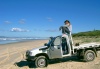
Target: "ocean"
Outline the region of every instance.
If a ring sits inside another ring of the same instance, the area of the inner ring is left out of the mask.
[[[27,37],[23,38],[19,37],[10,37],[12,38],[9,37],[7,38],[0,38],[0,44],[6,44],[18,42],[30,41],[35,40],[39,40],[46,39],[48,38],[41,38],[29,37],[25,38]]]

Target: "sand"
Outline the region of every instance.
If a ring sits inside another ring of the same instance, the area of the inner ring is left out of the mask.
[[[46,43],[49,41],[47,40],[37,40],[35,41],[22,42],[14,43],[10,44],[0,45],[0,69],[100,69],[100,53],[98,53],[98,56],[94,61],[90,62],[84,62],[80,60],[79,61],[76,57],[66,58],[63,59],[50,61],[48,67],[42,68],[35,68],[34,64],[29,65],[27,61],[25,59],[25,53],[27,50],[41,46],[43,46],[45,42]]]

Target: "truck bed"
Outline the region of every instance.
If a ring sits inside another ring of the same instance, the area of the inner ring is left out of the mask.
[[[93,48],[94,47],[99,49],[100,48],[100,44],[96,43],[88,43],[86,44],[82,44],[78,46],[73,46],[73,48],[78,50],[81,49]]]

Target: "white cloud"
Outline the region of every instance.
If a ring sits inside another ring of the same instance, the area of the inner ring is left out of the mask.
[[[53,19],[49,17],[46,18],[46,19],[51,22],[53,21]]]
[[[19,20],[20,25],[21,24],[24,24],[25,23],[25,19],[23,19]]]
[[[8,21],[4,21],[5,24],[10,24],[12,22]]]
[[[12,27],[11,32],[29,32],[29,30],[18,28],[13,28]]]

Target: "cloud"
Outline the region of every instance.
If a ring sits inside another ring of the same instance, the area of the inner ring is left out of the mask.
[[[54,29],[49,29],[44,31],[51,32],[58,32],[60,30]]]
[[[20,25],[21,24],[24,24],[25,23],[25,19],[23,19],[19,20]]]
[[[4,21],[5,24],[10,24],[12,22],[8,21]]]
[[[18,28],[13,28],[9,31],[14,32],[29,32],[29,30]]]
[[[54,21],[53,20],[53,19],[49,17],[45,18],[50,22]]]

